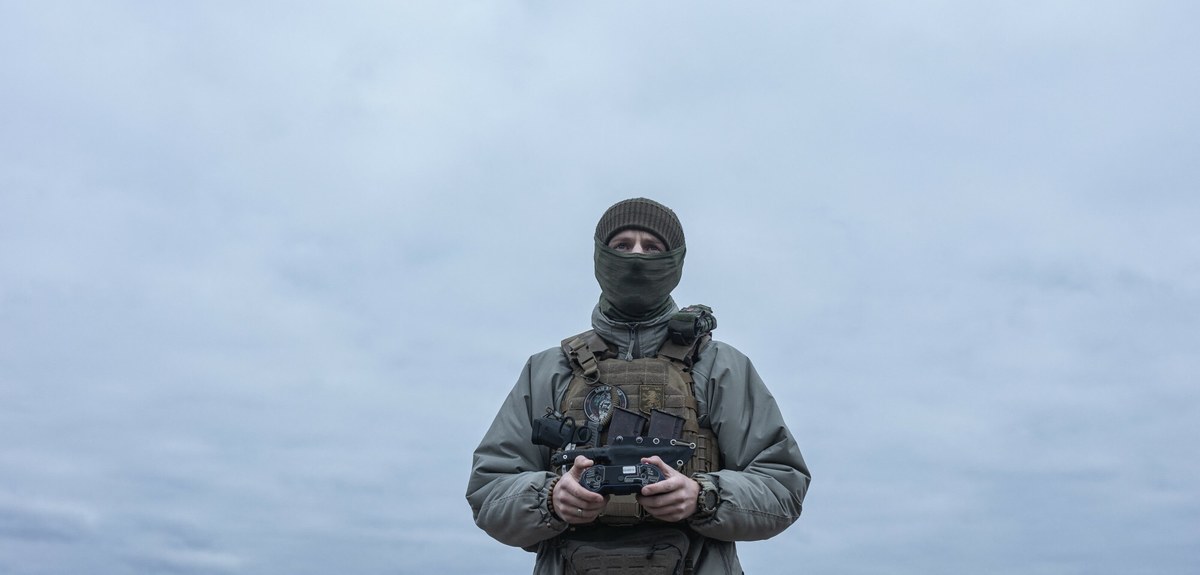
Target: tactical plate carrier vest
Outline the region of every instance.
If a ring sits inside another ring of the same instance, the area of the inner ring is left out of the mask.
[[[597,446],[609,444],[615,438],[608,426],[617,406],[651,419],[657,409],[682,420],[681,429],[676,429],[674,439],[696,444],[693,455],[679,470],[687,475],[718,470],[720,465],[716,437],[710,428],[700,427],[692,369],[701,349],[711,340],[710,332],[715,326],[715,320],[706,306],[691,306],[676,313],[669,325],[669,336],[654,357],[627,360],[619,358],[616,349],[591,330],[562,341],[562,348],[573,368],[573,375],[558,411],[578,422],[584,422],[593,429],[592,443]],[[598,521],[607,524],[632,524],[652,520],[637,503],[635,495],[613,495]]]

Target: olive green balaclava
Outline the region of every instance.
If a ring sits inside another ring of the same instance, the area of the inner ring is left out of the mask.
[[[620,201],[608,209],[597,224],[595,236],[595,276],[602,290],[600,301],[601,311],[611,319],[627,322],[643,321],[660,315],[673,305],[670,294],[680,281],[686,248],[682,227],[674,212],[662,204],[642,197]],[[666,252],[636,254],[618,251],[608,247],[608,241],[619,232],[630,228],[650,231],[666,244]]]

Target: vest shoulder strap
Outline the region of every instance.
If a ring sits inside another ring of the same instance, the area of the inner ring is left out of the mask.
[[[561,343],[561,347],[576,374],[590,381],[594,381],[598,376],[598,361],[616,356],[616,352],[593,330],[589,330],[565,339]]]
[[[698,304],[682,308],[672,316],[668,324],[668,337],[658,354],[685,365],[685,370],[689,370],[698,358],[700,350],[711,340],[711,333],[716,327],[717,323],[710,307]]]
[[[699,356],[700,351],[711,339],[711,333],[716,327],[716,319],[710,307],[698,304],[685,307],[676,312],[669,321],[667,338],[656,354],[683,365],[688,372]],[[598,361],[617,357],[617,350],[592,330],[589,330],[562,340],[561,347],[576,374],[594,382],[598,374]]]
[[[689,371],[699,356],[700,351],[711,339],[711,335],[706,334],[686,345],[677,343],[668,339],[659,350],[658,355],[664,357],[682,365],[685,371]]]

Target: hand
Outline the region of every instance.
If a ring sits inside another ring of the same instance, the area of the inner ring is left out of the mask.
[[[663,462],[657,455],[640,460],[644,463],[654,464],[662,471],[663,479],[642,488],[637,498],[642,507],[655,518],[669,522],[680,521],[692,516],[696,511],[700,485],[696,481]]]
[[[570,471],[563,475],[555,485],[552,495],[554,511],[561,519],[572,524],[582,524],[589,523],[595,520],[603,510],[608,501],[607,497],[586,489],[580,484],[579,480],[583,472],[595,463],[591,460],[581,455],[576,458]]]

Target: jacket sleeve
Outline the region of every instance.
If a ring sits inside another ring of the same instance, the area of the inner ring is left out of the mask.
[[[703,536],[726,541],[766,539],[778,534],[798,519],[811,477],[797,443],[785,424],[778,405],[747,357],[733,347],[713,341],[705,351],[713,358],[702,391],[700,378],[705,358],[697,365],[697,399],[702,403],[700,411],[707,414],[709,424],[716,435],[722,459],[722,469],[705,475],[717,486],[720,501],[713,516],[691,520],[692,527]]]
[[[530,359],[496,416],[490,428],[475,451],[466,495],[477,525],[495,539],[508,545],[529,548],[564,531],[569,525],[550,512],[547,503],[551,481],[556,476],[549,471],[549,449],[531,443],[532,418],[552,403],[553,387],[563,376],[554,366],[552,349]]]

